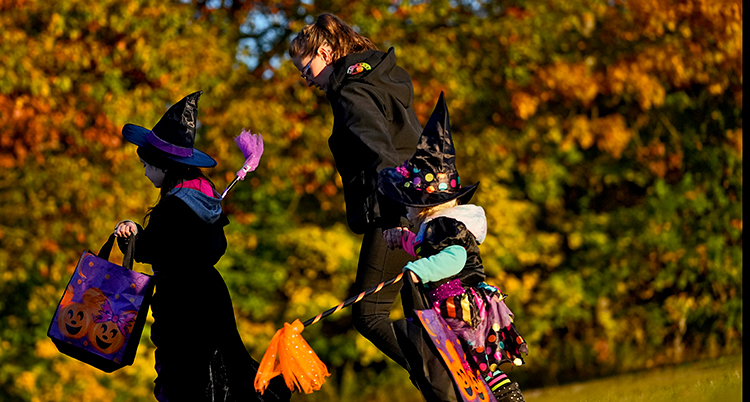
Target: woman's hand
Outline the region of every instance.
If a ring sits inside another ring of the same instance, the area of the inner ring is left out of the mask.
[[[133,234],[137,233],[137,227],[134,222],[130,221],[125,221],[118,223],[113,234],[117,237],[128,237]]]
[[[408,233],[408,228],[404,227],[397,227],[395,228],[387,229],[383,231],[383,236],[389,249],[403,248],[402,247],[403,236]]]

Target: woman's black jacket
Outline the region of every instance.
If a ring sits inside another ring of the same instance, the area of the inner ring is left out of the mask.
[[[327,93],[334,115],[333,130],[328,142],[343,182],[348,224],[352,231],[360,234],[370,227],[392,228],[400,225],[400,218],[405,215],[404,207],[396,204],[382,196],[378,196],[377,185],[378,172],[385,167],[395,167],[402,164],[414,154],[422,129],[412,107],[413,93],[412,81],[408,73],[396,64],[394,48],[386,52],[374,50],[350,54],[335,62]]]

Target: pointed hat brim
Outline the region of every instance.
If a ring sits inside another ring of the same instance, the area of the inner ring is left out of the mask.
[[[169,154],[154,146],[148,139],[149,134],[152,130],[133,124],[126,124],[121,131],[124,139],[140,147],[145,147],[172,161],[185,165],[190,166],[211,168],[216,166],[217,162],[209,155],[193,147],[192,156],[182,157]]]

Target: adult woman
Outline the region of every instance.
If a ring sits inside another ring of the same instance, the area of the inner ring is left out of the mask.
[[[138,146],[137,152],[145,169],[145,175],[160,192],[160,199],[147,215],[148,224],[144,228],[131,221],[122,221],[115,226],[115,234],[122,249],[129,235],[135,234],[135,261],[152,264],[156,289],[151,308],[155,320],[151,328],[151,338],[156,347],[156,366],[157,376],[154,394],[159,401],[222,401],[289,400],[290,392],[278,382],[261,399],[252,388],[252,380],[258,365],[247,352],[237,330],[231,298],[222,277],[214,266],[225,252],[227,244],[223,228],[230,222],[222,212],[221,201],[209,179],[201,172],[200,167],[212,167],[217,164],[210,156],[193,148],[198,100],[202,92],[196,92],[184,98],[170,108],[152,130],[130,124],[123,127],[123,138]]]
[[[397,66],[393,48],[386,52],[379,51],[370,40],[356,33],[351,27],[334,15],[325,12],[319,16],[316,22],[303,28],[291,43],[289,53],[294,64],[301,73],[308,86],[315,86],[325,92],[333,110],[334,122],[329,144],[343,182],[348,224],[353,232],[364,235],[360,253],[355,290],[359,292],[397,275],[411,257],[401,249],[394,249],[400,242],[401,217],[405,216],[405,208],[384,197],[379,199],[377,188],[378,172],[384,168],[401,164],[414,154],[422,128],[411,106],[413,95],[411,78],[405,70]],[[393,360],[408,370],[408,365],[398,344],[389,313],[400,288],[394,285],[366,298],[353,307],[354,327]]]

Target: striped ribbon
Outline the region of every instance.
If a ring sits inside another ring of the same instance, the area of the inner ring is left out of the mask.
[[[357,295],[350,298],[344,301],[338,305],[321,313],[314,317],[302,323],[306,327],[315,323],[321,319],[342,310],[342,309],[360,301],[367,296],[378,292],[385,287],[398,282],[403,278],[404,271],[397,276],[387,281],[383,282],[372,288],[366,290]]]

